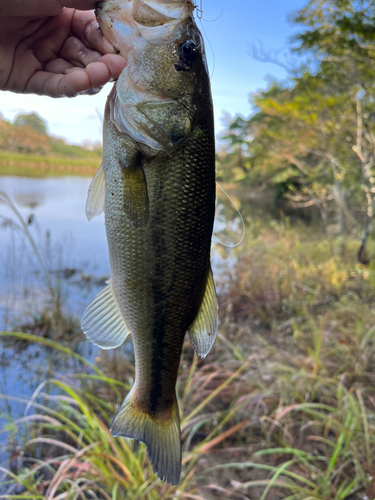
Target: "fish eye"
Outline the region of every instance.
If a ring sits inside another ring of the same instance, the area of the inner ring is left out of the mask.
[[[182,42],[179,46],[179,50],[178,48],[179,55],[182,60],[187,62],[192,61],[198,57],[198,49],[195,43],[191,40],[186,40],[188,41]]]

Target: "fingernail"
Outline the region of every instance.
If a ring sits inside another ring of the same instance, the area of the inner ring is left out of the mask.
[[[98,93],[102,90],[103,87],[98,87],[100,88],[92,88],[86,91],[81,92],[80,95],[94,95]]]

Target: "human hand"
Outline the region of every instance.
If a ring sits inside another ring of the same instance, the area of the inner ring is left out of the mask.
[[[72,97],[84,93],[96,93],[107,82],[118,77],[126,65],[126,61],[120,56],[115,54],[114,48],[103,35],[95,18],[94,12],[88,10],[94,8],[97,2],[90,0],[1,0],[0,5],[0,89],[21,93],[32,93],[54,97]]]

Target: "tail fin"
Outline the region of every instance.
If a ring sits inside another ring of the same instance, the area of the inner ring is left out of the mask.
[[[181,449],[180,428],[178,404],[176,399],[171,415],[167,420],[165,416],[159,418],[156,416],[151,416],[137,408],[132,399],[132,391],[131,391],[114,417],[112,421],[110,432],[114,437],[124,437],[136,439],[146,444],[149,458],[154,471],[162,480],[174,485],[179,483],[181,471],[181,459],[182,453]]]

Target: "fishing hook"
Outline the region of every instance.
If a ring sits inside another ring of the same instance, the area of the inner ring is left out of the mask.
[[[203,8],[202,4],[203,0],[200,0],[200,7],[199,9],[197,4],[195,4],[195,8],[197,12],[197,18],[200,20],[202,20],[203,16]]]

